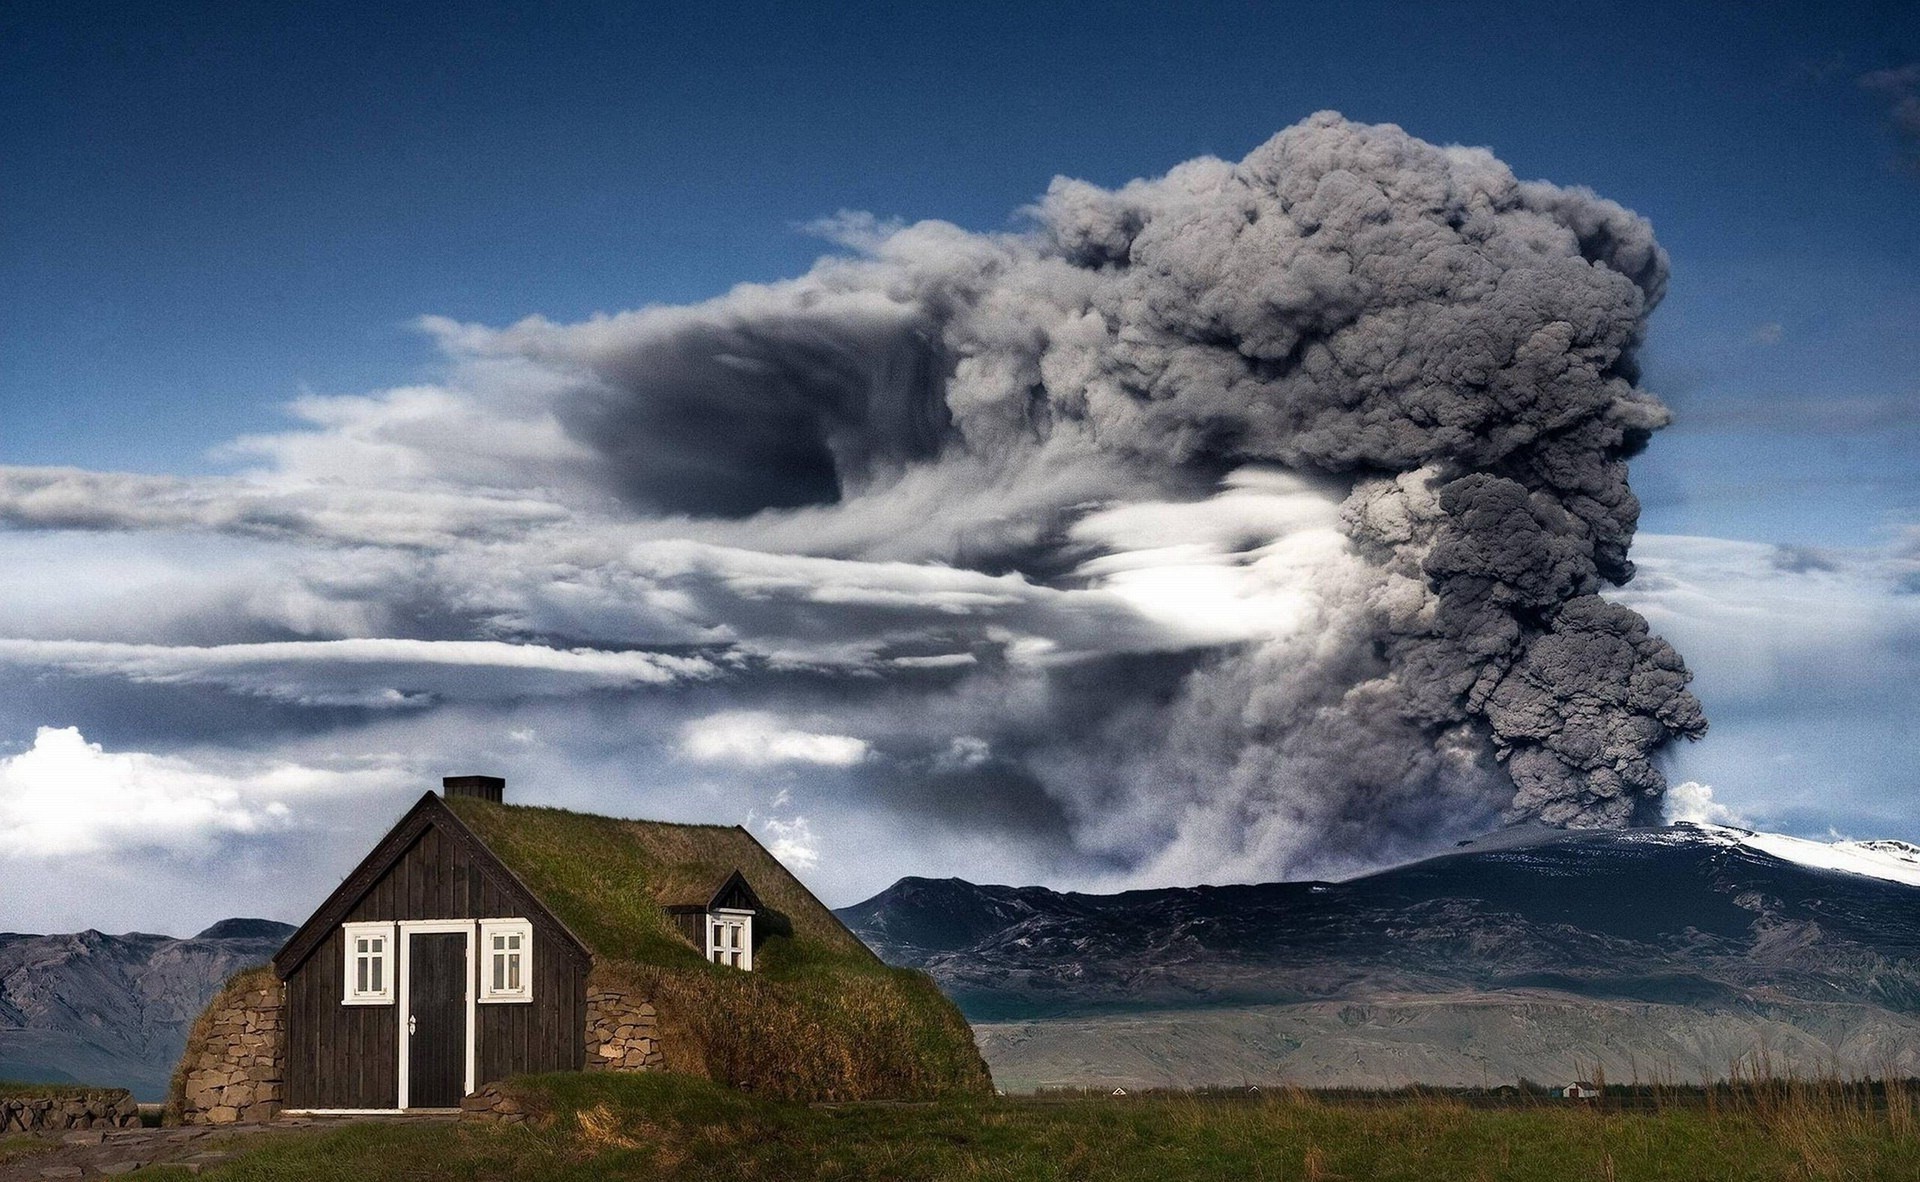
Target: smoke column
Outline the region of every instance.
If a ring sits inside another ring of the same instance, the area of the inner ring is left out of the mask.
[[[1506,818],[1601,827],[1656,819],[1665,782],[1655,760],[1663,746],[1706,729],[1681,658],[1634,613],[1598,595],[1633,576],[1628,552],[1639,515],[1626,464],[1670,415],[1638,382],[1636,350],[1667,281],[1668,261],[1644,219],[1585,190],[1522,182],[1484,149],[1445,147],[1324,112],[1276,136],[1236,164],[1205,157],[1115,190],[1058,179],[1031,213],[1031,231],[987,236],[936,223],[897,227],[846,219],[837,232],[855,251],[788,283],[744,288],[714,302],[555,332],[539,321],[502,331],[490,348],[566,368],[566,427],[601,459],[605,483],[636,512],[764,522],[815,505],[813,521],[840,515],[839,554],[914,557],[1071,582],[1098,568],[1101,512],[1133,502],[1258,505],[1262,481],[1335,499],[1344,552],[1316,569],[1299,626],[1211,648],[1159,699],[1080,711],[1085,733],[1032,752],[1034,771],[1090,831],[1106,816],[1142,818],[1162,836],[1137,852],[1166,877],[1211,867],[1252,874],[1373,856]],[[1247,563],[1284,532],[1277,527],[1227,555]]]

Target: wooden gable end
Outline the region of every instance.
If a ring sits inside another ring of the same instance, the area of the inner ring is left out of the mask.
[[[741,872],[736,868],[715,893],[708,904],[708,910],[729,909],[757,911],[764,910],[764,905]]]
[[[397,924],[397,942],[407,943],[409,921],[441,922],[515,918],[529,920],[533,930],[530,963],[525,966],[531,1000],[521,1004],[474,1004],[470,992],[465,1042],[475,1082],[521,1074],[583,1069],[587,974],[593,961],[590,952],[517,876],[436,796],[429,793],[403,817],[282,948],[273,965],[285,983],[285,1084],[288,1107],[299,1109],[391,1109],[399,1103],[398,1057],[407,1026],[397,1001],[349,1004],[344,998],[347,960],[346,922]],[[466,930],[468,965],[482,965],[476,925]],[[397,951],[387,966],[396,979],[405,973]]]
[[[459,919],[522,916],[532,920],[536,931],[584,967],[592,961],[589,950],[436,794],[428,793],[401,819],[294,934],[272,959],[277,975],[286,980],[328,941],[341,924],[351,921]]]

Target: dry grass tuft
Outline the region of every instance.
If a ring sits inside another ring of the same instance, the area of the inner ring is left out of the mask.
[[[603,1102],[577,1113],[577,1121],[581,1140],[588,1146],[602,1150],[612,1148],[630,1149],[639,1147],[641,1142],[623,1132],[620,1119],[607,1104]]]

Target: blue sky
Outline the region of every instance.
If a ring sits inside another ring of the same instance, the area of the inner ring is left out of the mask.
[[[1907,4],[1615,5],[1515,12],[1513,5],[965,5],[705,6],[677,13],[628,4],[574,4],[536,13],[498,5],[248,5],[130,6],[11,5],[0,148],[17,183],[4,211],[5,358],[0,358],[0,444],[8,461],[176,471],[219,467],[208,451],[234,433],[281,426],[277,405],[302,392],[351,393],[395,383],[436,361],[410,323],[424,313],[499,325],[536,312],[558,320],[719,294],[735,283],[798,273],[824,246],[798,228],[842,208],[998,230],[1057,173],[1113,185],[1206,152],[1234,157],[1318,108],[1400,125],[1424,139],[1489,146],[1520,175],[1589,186],[1647,216],[1678,263],[1671,294],[1654,323],[1648,382],[1684,413],[1662,451],[1681,452],[1687,416],[1755,419],[1754,406],[1913,400],[1920,353],[1916,192],[1880,96],[1856,80],[1920,56],[1920,21]],[[1900,482],[1844,490],[1825,514],[1782,500],[1757,527],[1720,478],[1656,472],[1641,477],[1658,524],[1763,533],[1784,523],[1795,541],[1863,540],[1877,511],[1912,507],[1913,466],[1865,442],[1856,481]],[[1781,465],[1783,479],[1832,477],[1834,428],[1803,412],[1821,447],[1781,446],[1768,423],[1743,422],[1674,465]]]
[[[1920,144],[1896,110],[1920,91],[1920,12],[1907,4],[1314,5],[709,5],[668,12],[632,5],[155,5],[24,3],[0,16],[0,152],[9,191],[0,216],[0,464],[195,478],[298,465],[282,450],[230,446],[236,438],[316,430],[287,408],[293,400],[505,379],[419,327],[422,316],[500,328],[537,314],[558,325],[799,276],[836,245],[806,227],[843,210],[987,233],[1013,230],[1056,175],[1114,187],[1206,154],[1233,160],[1319,109],[1401,126],[1426,142],[1486,146],[1520,177],[1589,188],[1647,217],[1673,262],[1668,296],[1652,318],[1641,383],[1678,415],[1634,464],[1646,578],[1625,596],[1686,654],[1716,731],[1677,756],[1671,778],[1705,780],[1745,818],[1811,833],[1878,825],[1918,838],[1906,726],[1915,691],[1893,688],[1920,660],[1910,601],[1894,593],[1920,551]],[[335,701],[300,710],[247,695],[152,701],[165,678],[103,683],[40,671],[0,714],[0,752],[28,750],[38,727],[77,726],[106,750],[206,767],[243,756],[316,766],[328,744],[413,743]],[[59,584],[117,577],[171,594],[202,569],[209,602],[244,601],[304,558],[292,542],[223,540],[218,527],[165,534],[17,526],[0,534],[13,637],[216,644],[225,634],[205,621],[163,639],[123,625],[124,603],[65,610]],[[248,639],[397,635],[391,616],[340,617],[337,595],[307,618],[288,608]],[[1721,652],[1821,604],[1859,625],[1732,658]],[[976,871],[1094,883],[1110,866],[1033,855]],[[971,831],[929,858],[956,874],[991,840]],[[847,895],[878,884],[831,868],[834,839],[820,838],[821,880]],[[731,733],[785,733],[757,698]],[[1821,669],[1864,653],[1885,664],[1852,681]],[[882,749],[843,712],[815,727]],[[885,829],[848,805],[835,833]],[[1695,536],[1751,547],[1711,552],[1672,539]],[[578,746],[541,768],[593,766]],[[796,763],[808,776],[846,773],[830,760]],[[767,810],[720,786],[724,808]]]

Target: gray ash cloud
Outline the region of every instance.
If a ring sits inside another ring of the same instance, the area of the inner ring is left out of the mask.
[[[642,331],[564,347],[589,375],[570,422],[608,463],[612,486],[649,510],[747,513],[800,500],[879,502],[911,483],[948,485],[946,497],[907,499],[841,548],[851,555],[922,528],[929,538],[980,537],[998,494],[1048,477],[1074,492],[1022,506],[1031,526],[969,551],[930,542],[927,556],[1052,574],[1063,568],[1061,536],[1089,503],[1196,496],[1246,465],[1278,466],[1331,484],[1344,499],[1343,528],[1376,577],[1335,589],[1320,622],[1338,642],[1302,658],[1296,636],[1251,641],[1200,663],[1147,741],[1128,741],[1166,798],[1192,805],[1227,793],[1248,826],[1270,822],[1296,835],[1448,828],[1446,817],[1529,816],[1569,825],[1618,825],[1658,815],[1661,747],[1706,728],[1680,657],[1632,612],[1598,597],[1633,574],[1627,555],[1639,514],[1626,463],[1669,414],[1637,381],[1636,350],[1668,280],[1668,261],[1644,219],[1587,191],[1519,181],[1495,157],[1321,114],[1279,135],[1236,164],[1205,158],[1115,190],[1061,179],[1032,211],[1033,233],[985,236],[936,225],[851,229],[863,250],[775,289],[754,288]],[[722,478],[718,494],[688,469]]]
[[[1519,181],[1493,155],[1317,114],[1234,163],[1206,157],[1116,189],[1057,179],[1015,233],[837,219],[842,250],[788,281],[561,326],[535,318],[500,330],[432,322],[456,364],[448,387],[312,405],[313,430],[256,442],[273,480],[152,480],[63,470],[0,471],[0,521],[22,527],[215,531],[328,551],[277,595],[251,594],[300,635],[370,636],[428,618],[457,634],[613,649],[680,646],[715,672],[636,714],[668,729],[715,705],[809,718],[871,746],[857,770],[819,770],[818,788],[945,832],[999,833],[1011,823],[1105,881],[1189,881],[1359,870],[1519,817],[1595,827],[1658,817],[1663,747],[1706,729],[1679,654],[1603,591],[1628,582],[1637,515],[1627,462],[1670,417],[1639,381],[1636,356],[1669,266],[1645,219],[1587,191]],[[223,681],[232,653],[128,654],[88,654],[83,670]],[[316,650],[295,671],[328,699],[374,700],[361,671]],[[441,663],[409,676],[459,698]]]

